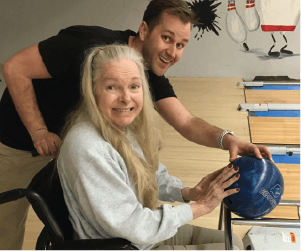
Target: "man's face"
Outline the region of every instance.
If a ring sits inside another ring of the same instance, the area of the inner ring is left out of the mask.
[[[146,32],[142,39],[143,42],[142,51],[143,56],[147,63],[150,68],[156,75],[161,76],[165,74],[169,67],[173,65],[180,60],[184,48],[187,44],[189,39],[191,28],[191,22],[184,24],[179,17],[170,14],[166,12],[163,12],[159,24],[155,26],[151,33],[146,23],[144,22]]]

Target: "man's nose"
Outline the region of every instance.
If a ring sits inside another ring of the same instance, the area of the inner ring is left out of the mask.
[[[175,44],[171,44],[167,49],[167,54],[170,58],[168,59],[175,59],[176,57],[176,46]]]

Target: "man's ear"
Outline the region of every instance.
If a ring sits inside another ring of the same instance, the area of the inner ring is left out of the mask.
[[[141,41],[144,41],[148,33],[149,29],[147,23],[144,21],[143,20],[139,27],[139,36]]]

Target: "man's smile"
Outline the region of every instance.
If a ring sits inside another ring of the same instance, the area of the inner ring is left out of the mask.
[[[170,63],[172,61],[169,61],[163,57],[159,57],[162,62],[166,63]]]

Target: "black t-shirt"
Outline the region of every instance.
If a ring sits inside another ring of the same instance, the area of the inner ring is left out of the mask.
[[[39,50],[45,65],[52,78],[48,79],[33,79],[33,84],[39,108],[49,131],[59,135],[62,128],[65,122],[66,117],[74,108],[80,98],[80,88],[81,68],[85,57],[92,47],[101,45],[117,43],[120,44],[128,44],[129,36],[134,36],[137,34],[131,30],[121,31],[115,31],[96,26],[72,26],[60,31],[58,35],[49,38],[39,43]],[[6,88],[0,102],[0,142],[12,148],[29,151],[34,149],[33,143],[29,134],[26,128],[23,124],[16,110],[7,88]],[[154,101],[170,97],[176,97],[172,87],[167,78],[163,76],[156,76],[152,71],[147,71],[151,91]]]

